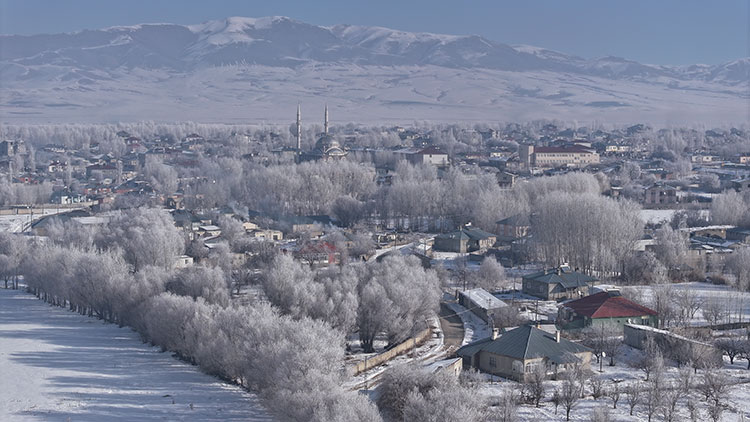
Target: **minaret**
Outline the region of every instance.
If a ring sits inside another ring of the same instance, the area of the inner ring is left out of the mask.
[[[298,103],[297,115],[296,126],[297,148],[297,154],[301,154],[301,109],[299,104]]]
[[[328,135],[329,122],[328,115],[328,108],[326,103],[325,107],[324,118],[324,134],[327,135]]]

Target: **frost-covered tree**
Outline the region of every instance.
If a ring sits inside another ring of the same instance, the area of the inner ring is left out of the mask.
[[[226,283],[224,271],[217,267],[207,267],[200,265],[195,265],[190,267],[178,269],[168,279],[165,286],[167,291],[171,292],[178,295],[190,297],[195,300],[200,297],[210,303],[225,306],[229,303],[229,291]]]
[[[732,190],[728,190],[714,197],[711,206],[711,219],[714,224],[746,225],[750,225],[750,194],[742,194]]]
[[[506,281],[505,272],[503,266],[498,263],[494,257],[486,257],[482,262],[476,274],[475,285],[489,291],[493,291],[504,286]]]
[[[365,350],[371,351],[376,335],[384,331],[387,335],[390,344],[394,344],[406,338],[426,325],[426,320],[437,311],[440,295],[439,283],[435,273],[429,270],[425,271],[416,257],[391,256],[378,263],[367,266],[367,273],[359,285],[360,295],[357,324],[359,329],[360,339]]]
[[[159,266],[165,268],[172,268],[178,255],[182,254],[184,250],[184,241],[182,236],[175,226],[169,214],[157,209],[134,209],[116,212],[112,216],[108,222],[107,229],[100,232],[97,237],[96,243],[100,248],[121,249],[127,262],[133,266],[134,272],[146,266]]]
[[[609,272],[619,272],[623,260],[633,249],[635,242],[642,236],[643,224],[638,214],[639,207],[630,201],[618,201],[608,198],[591,194],[575,194],[555,192],[545,196],[539,201],[537,213],[532,220],[532,228],[539,256],[549,265],[558,265],[565,262],[586,272],[594,270]]]

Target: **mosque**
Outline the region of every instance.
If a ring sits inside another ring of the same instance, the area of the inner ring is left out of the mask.
[[[301,146],[301,110],[298,104],[296,125],[297,131],[297,143],[296,150],[299,162],[308,161],[327,160],[340,160],[345,158],[348,153],[329,133],[329,117],[327,105],[325,106],[324,117],[324,131],[317,141],[313,150],[307,152],[303,152]]]

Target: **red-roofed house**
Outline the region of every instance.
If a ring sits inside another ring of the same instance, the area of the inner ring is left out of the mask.
[[[626,324],[648,325],[653,327],[657,326],[657,313],[653,310],[638,304],[620,295],[619,291],[612,290],[601,292],[568,302],[560,306],[558,310],[557,326],[565,330],[585,328],[594,324],[605,324],[619,326]]]
[[[322,267],[339,264],[341,259],[341,254],[334,245],[328,242],[313,242],[304,245],[297,250],[293,252],[293,256],[312,267]]]

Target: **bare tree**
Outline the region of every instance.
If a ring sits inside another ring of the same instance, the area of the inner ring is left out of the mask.
[[[557,414],[559,405],[561,404],[562,400],[560,389],[556,388],[553,393],[550,399],[550,401],[554,404],[555,408],[555,414]]]
[[[610,422],[612,419],[609,408],[605,406],[596,406],[594,410],[590,420],[593,422]]]
[[[750,248],[742,248],[732,253],[726,263],[726,268],[730,270],[734,275],[736,279],[736,286],[739,290],[746,291],[750,290]]]
[[[613,405],[613,409],[617,409],[617,405],[620,399],[621,395],[621,391],[620,384],[623,380],[612,380],[611,386],[605,390],[605,394],[612,400]]]
[[[708,416],[710,417],[713,422],[719,422],[724,409],[723,406],[715,403],[710,403],[708,409]]]
[[[570,414],[572,410],[576,405],[580,399],[580,389],[575,380],[570,378],[566,378],[563,382],[561,387],[559,396],[560,398],[560,402],[563,406],[566,412],[566,420],[570,421]]]
[[[728,312],[725,301],[717,298],[715,298],[705,302],[703,305],[702,313],[709,325],[716,325],[724,321],[728,315]]]
[[[693,289],[687,288],[675,290],[675,300],[678,309],[677,318],[680,325],[686,326],[694,319],[697,312],[701,309],[703,301],[696,293]]]
[[[625,387],[625,394],[626,400],[628,404],[629,410],[629,415],[633,415],[634,410],[637,405],[641,403],[642,399],[642,392],[644,388],[643,384],[640,382],[632,382]]]
[[[676,314],[676,310],[674,302],[674,288],[669,284],[661,284],[653,287],[653,293],[651,299],[651,308],[657,312],[659,328],[666,328],[674,319]]]
[[[729,336],[727,337],[719,338],[714,342],[715,346],[725,354],[730,360],[730,364],[734,364],[734,359],[742,353],[744,344],[747,341],[737,336]]]
[[[596,376],[594,376],[589,379],[589,386],[591,390],[592,399],[596,400],[605,395],[604,384],[604,378]]]
[[[728,391],[735,383],[731,378],[718,370],[710,369],[704,370],[700,381],[697,386],[698,389],[704,397],[706,401],[710,402],[715,406],[720,407],[725,399]]]
[[[661,350],[652,337],[648,337],[644,343],[644,347],[640,356],[631,362],[631,366],[641,370],[645,376],[645,380],[649,381],[652,375],[659,373],[663,370],[664,363],[663,359],[663,355]]]
[[[701,419],[701,415],[699,407],[697,402],[692,397],[688,397],[686,401],[686,408],[688,412],[691,422],[697,422]]]
[[[539,403],[544,397],[546,389],[544,383],[546,379],[546,370],[544,365],[537,365],[532,373],[525,386],[527,389],[531,402],[537,407],[539,407]]]
[[[647,384],[643,402],[646,412],[648,420],[650,422],[654,416],[662,406],[662,392],[659,387],[658,382],[655,382],[655,378],[652,378]]]
[[[678,382],[669,382],[662,386],[661,391],[661,409],[663,418],[665,422],[673,422],[677,413],[679,401],[683,398],[684,394],[683,390]]]
[[[518,398],[512,389],[506,389],[501,396],[499,405],[500,411],[495,416],[499,422],[516,422],[518,419],[517,413],[518,409]]]

